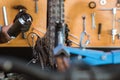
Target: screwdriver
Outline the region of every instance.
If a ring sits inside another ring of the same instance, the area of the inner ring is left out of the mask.
[[[100,40],[101,31],[102,25],[100,22],[98,25],[98,40]]]
[[[4,19],[4,25],[7,26],[8,25],[8,21],[7,16],[6,7],[4,6],[2,7]]]
[[[34,0],[35,2],[35,13],[38,13],[38,0]]]

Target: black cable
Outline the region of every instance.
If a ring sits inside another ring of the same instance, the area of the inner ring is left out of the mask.
[[[30,32],[27,36],[27,42],[30,47],[34,47],[30,44],[29,37],[32,33],[34,36],[34,34],[38,37],[36,38],[40,37],[39,38],[41,37],[36,33],[34,32]]]

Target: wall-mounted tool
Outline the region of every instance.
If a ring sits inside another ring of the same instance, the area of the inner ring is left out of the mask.
[[[86,31],[86,16],[84,16],[82,17],[83,21],[83,31],[80,36],[80,48],[85,49],[85,48],[90,42],[90,36]],[[87,39],[85,42],[84,44],[83,41],[86,35]]]
[[[7,14],[6,7],[4,5],[2,8],[4,19],[4,25],[7,26],[8,24]]]
[[[91,14],[92,22],[92,29],[95,29],[96,28],[95,17],[95,13],[93,13]]]
[[[120,7],[120,0],[117,0],[116,7]]]
[[[104,5],[108,2],[105,0],[100,0],[100,4],[103,5]]]
[[[89,2],[88,7],[92,9],[96,8],[96,3],[94,1],[90,1],[92,2]]]
[[[15,9],[19,10],[18,14],[16,15],[14,21],[12,22],[14,22],[12,26],[8,31],[9,36],[12,37],[16,37],[20,34],[18,33],[22,33],[22,38],[25,39],[26,38],[25,31],[26,33],[29,29],[31,25],[33,20],[30,14],[26,13],[26,8],[24,6],[20,5],[16,6],[14,6],[14,10]]]
[[[116,34],[117,34],[117,29],[115,29],[116,23],[116,16],[117,10],[120,10],[120,8],[110,8],[108,9],[104,8],[99,10],[108,11],[112,11],[113,16],[112,23],[112,28],[111,32],[112,36],[112,43],[114,43]]]
[[[115,43],[115,37],[117,34],[117,29],[113,28],[112,27],[111,33],[112,31],[112,43]]]
[[[101,34],[102,24],[100,22],[98,25],[98,40],[100,40]]]
[[[38,13],[38,0],[34,0],[35,4],[35,13]]]

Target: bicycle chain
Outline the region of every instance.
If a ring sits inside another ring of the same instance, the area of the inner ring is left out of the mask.
[[[47,6],[48,4],[47,8],[48,12],[47,13],[47,20],[48,18],[47,23],[47,31],[45,39],[46,39],[46,45],[48,49],[47,50],[47,51],[49,55],[49,61],[51,66],[54,67],[54,63],[53,50],[55,46],[55,31],[56,21],[59,21],[60,17],[60,12],[59,1],[61,0],[48,0],[48,2]]]

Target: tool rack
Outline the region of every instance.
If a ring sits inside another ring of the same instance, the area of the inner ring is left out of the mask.
[[[119,48],[120,46],[120,40],[119,40],[116,35],[115,43],[113,45],[112,40],[111,32],[112,26],[112,15],[113,17],[112,11],[102,11],[99,9],[106,8],[115,8],[117,0],[107,0],[107,2],[105,5],[101,5],[100,2],[100,0],[65,0],[65,20],[69,27],[70,31],[70,32],[73,36],[77,37],[77,39],[70,36],[69,37],[71,40],[79,44],[80,39],[80,35],[83,29],[82,24],[82,16],[85,15],[86,17],[86,30],[88,34],[89,32],[90,38],[90,44],[86,47],[90,48],[88,47],[101,48],[99,47],[105,48],[109,47],[112,48]],[[28,35],[32,30],[32,28],[35,28],[40,31],[33,31],[41,35],[42,36],[44,35],[41,31],[46,32],[46,23],[47,19],[46,15],[47,11],[47,0],[39,0],[38,3],[39,9],[38,13],[35,13],[34,8],[34,1],[32,0],[1,0],[0,3],[1,4],[0,6],[1,10],[0,15],[0,25],[4,25],[4,23],[2,11],[2,6],[6,6],[7,11],[8,23],[11,24],[14,18],[17,13],[17,10],[12,9],[12,6],[17,5],[23,5],[28,9],[27,12],[32,15],[33,19],[33,22],[30,31],[27,32]],[[26,39],[21,39],[21,33],[18,37],[12,40],[8,43],[2,44],[0,44],[0,47],[29,47],[29,46]],[[92,29],[92,26],[91,13],[95,12],[95,18],[96,28],[94,29]],[[98,40],[98,24],[101,23],[102,23],[102,27],[100,40]],[[96,7],[93,9],[89,8],[88,3],[89,5],[89,1],[90,2],[93,1],[96,3]],[[120,22],[119,24],[116,20],[116,26],[115,26],[118,31],[120,28]],[[120,17],[120,11],[117,11],[116,18],[117,19],[119,19]],[[78,48],[78,46],[74,44],[71,46],[75,47],[77,46]]]

